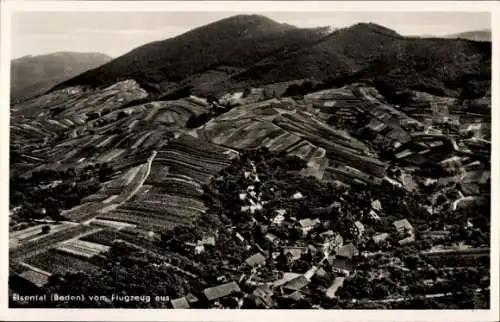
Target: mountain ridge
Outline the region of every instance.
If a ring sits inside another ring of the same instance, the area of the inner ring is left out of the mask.
[[[45,92],[55,85],[74,76],[112,60],[112,57],[105,54],[94,52],[82,52],[61,51],[52,53],[39,55],[27,55],[11,60],[11,101],[18,101],[28,99]]]
[[[109,85],[115,82],[133,78],[149,91],[167,94],[185,88],[192,89],[198,94],[209,94],[258,85],[302,79],[313,79],[321,81],[346,77],[352,78],[364,70],[374,68],[374,64],[383,65],[392,65],[400,72],[395,78],[407,81],[406,86],[420,88],[427,85],[432,91],[447,95],[458,96],[465,90],[460,78],[483,79],[489,78],[488,72],[483,68],[491,59],[491,45],[479,45],[464,39],[424,39],[405,37],[390,29],[373,23],[360,23],[331,32],[326,28],[300,28],[280,23],[259,15],[237,15],[202,26],[175,37],[150,43],[134,49],[104,65],[86,72],[55,86],[52,90],[78,85],[95,87]],[[452,81],[448,82],[448,75],[433,75],[434,71],[428,67],[436,65],[443,73],[451,73]],[[203,79],[203,83],[193,81],[193,77]],[[451,54],[458,48],[461,54]],[[407,80],[410,75],[414,81]]]

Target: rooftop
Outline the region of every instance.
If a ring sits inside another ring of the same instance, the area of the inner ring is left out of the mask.
[[[359,253],[358,249],[351,243],[349,243],[349,244],[341,246],[336,249],[336,255],[339,257],[352,258],[353,256],[357,256]]]
[[[249,257],[245,260],[246,264],[247,264],[252,267],[260,265],[264,265],[266,261],[266,259],[261,253],[257,253]]]
[[[190,307],[190,306],[186,297],[182,297],[177,299],[171,300],[172,307],[175,309],[189,309]]]
[[[213,287],[207,288],[203,291],[204,294],[209,301],[212,301],[241,291],[241,290],[237,283],[233,281],[231,282],[230,282]]]

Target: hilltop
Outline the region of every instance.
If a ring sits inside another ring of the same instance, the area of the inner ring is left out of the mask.
[[[491,54],[491,43],[480,43],[462,39],[414,38],[404,37],[392,30],[372,23],[361,23],[331,32],[328,28],[303,29],[276,22],[266,17],[255,15],[238,15],[203,26],[173,38],[146,44],[102,66],[86,72],[58,85],[54,89],[78,85],[101,87],[132,78],[149,91],[164,95],[183,89],[191,90],[195,94],[219,94],[229,90],[287,81],[309,79],[342,85],[357,81],[367,82],[380,88],[394,87],[398,90],[412,89],[429,91],[440,95],[458,96],[473,83],[479,83],[478,97],[489,87]]]
[[[196,74],[215,74],[207,80],[211,82],[220,78],[225,78],[232,74],[248,67],[269,56],[273,56],[281,51],[294,51],[310,45],[323,37],[324,29],[300,29],[290,25],[278,23],[266,17],[255,15],[237,15],[194,29],[179,36],[160,41],[150,43],[135,49],[103,66],[82,74],[59,85],[56,89],[68,86],[79,85],[101,86],[109,85],[118,81],[133,78],[146,88],[163,92],[167,92],[177,85],[181,85],[190,77]]]
[[[14,102],[27,99],[43,93],[59,83],[64,81],[85,71],[99,66],[110,61],[112,58],[104,54],[97,53],[59,52],[54,53],[34,56],[24,56],[11,61],[11,101]]]
[[[464,32],[456,34],[449,35],[445,38],[458,38],[471,40],[476,41],[486,41],[491,42],[491,30],[474,30],[476,31],[472,31]]]

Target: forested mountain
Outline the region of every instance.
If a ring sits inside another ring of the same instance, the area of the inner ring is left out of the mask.
[[[11,65],[11,100],[14,102],[30,98],[46,91],[57,84],[66,80],[85,71],[99,66],[113,59],[105,54],[96,53],[58,52],[44,55],[32,56],[26,56],[12,60]]]
[[[331,32],[328,28],[302,29],[276,22],[268,18],[256,15],[238,15],[198,28],[176,37],[142,46],[102,66],[84,73],[60,84],[55,89],[76,85],[105,86],[120,80],[132,78],[149,90],[165,94],[184,88],[191,88],[198,93],[218,93],[231,89],[301,79],[327,80],[338,84],[359,81],[369,82],[376,86],[409,89],[425,90],[442,95],[459,96],[467,87],[474,86],[479,96],[489,88],[491,52],[491,44],[460,39],[418,38],[403,37],[394,31],[372,23],[361,23]]]
[[[217,69],[226,75],[230,75],[250,66],[267,57],[276,55],[280,52],[297,50],[309,46],[324,37],[325,29],[301,29],[285,24],[281,24],[265,17],[253,15],[237,15],[193,30],[176,37],[147,44],[135,49],[103,66],[87,72],[61,84],[58,88],[74,85],[90,85],[94,86],[107,85],[123,79],[134,78],[144,87],[164,90],[170,86],[178,84],[187,78],[195,74],[209,72]]]

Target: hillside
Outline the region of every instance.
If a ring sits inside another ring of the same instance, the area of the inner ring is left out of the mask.
[[[234,72],[252,65],[268,56],[273,56],[282,51],[294,51],[308,46],[322,38],[324,33],[324,29],[301,29],[285,24],[281,24],[265,17],[254,15],[238,15],[209,24],[172,38],[147,44],[135,49],[103,66],[87,72],[61,84],[57,88],[76,85],[88,85],[95,86],[108,85],[118,81],[133,78],[146,88],[154,90],[166,91],[194,74],[208,73],[218,70],[226,77]]]
[[[100,67],[84,73],[59,85],[55,89],[76,85],[105,86],[118,81],[132,78],[149,91],[163,94],[192,89],[195,94],[219,94],[228,90],[241,89],[251,86],[303,79],[312,79],[342,85],[355,81],[367,82],[380,88],[394,87],[398,90],[410,89],[423,90],[445,96],[460,96],[472,86],[478,87],[478,96],[482,95],[490,85],[491,44],[468,41],[463,39],[414,38],[404,37],[389,29],[372,23],[360,23],[350,27],[336,30],[330,33],[327,28],[302,29],[276,22],[265,17],[254,15],[238,15],[198,28],[176,37],[144,45]]]
[[[317,44],[283,56],[266,63],[267,70],[263,71],[257,65],[244,72],[248,79],[259,79],[262,83],[308,78],[325,81],[330,84],[342,85],[354,82],[367,82],[383,90],[389,87],[393,90],[416,89],[427,91],[446,96],[457,96],[470,86],[469,82],[482,82],[481,94],[489,88],[491,56],[491,45],[487,43],[479,43],[470,41],[432,38],[424,39],[403,37],[394,32],[383,27],[372,24],[358,24],[348,28],[337,30]]]
[[[418,111],[390,104],[373,87],[357,84],[318,91],[302,96],[267,99],[261,89],[254,87],[246,97],[236,97],[237,104],[218,105],[196,96],[146,102],[147,92],[131,79],[101,89],[83,90],[80,86],[57,90],[11,107],[10,181],[9,288],[16,294],[103,294],[100,301],[36,302],[37,307],[179,308],[179,298],[185,308],[304,308],[315,309],[486,308],[489,300],[490,180],[490,125],[487,115],[458,110],[454,99],[414,92],[410,97]],[[163,296],[165,302],[109,301],[116,294]],[[459,117],[459,123],[449,124],[436,113]],[[31,307],[35,304],[12,299],[10,307]],[[265,302],[259,301],[264,286],[268,295]],[[190,122],[201,117],[202,121],[191,127]],[[216,290],[226,290],[218,301]],[[492,104],[486,96],[481,105]]]
[[[104,54],[98,53],[58,52],[44,55],[32,56],[25,56],[11,61],[11,100],[14,102],[27,99],[42,93],[48,90],[59,83],[90,69],[92,69],[110,61],[112,58]]]
[[[486,41],[491,42],[491,30],[477,30],[475,31],[471,31],[455,34],[449,35],[445,38],[458,38],[471,40],[476,41]]]
[[[145,45],[100,67],[81,74],[34,98],[10,105],[9,290],[11,295],[9,307],[228,309],[486,309],[490,302],[491,138],[490,43],[450,39],[420,39],[404,37],[382,26],[364,23],[331,32],[321,29],[300,29],[258,16],[236,16],[194,30],[178,37]],[[27,295],[66,294],[68,301],[25,301]],[[81,294],[99,294],[98,299],[82,298]]]

